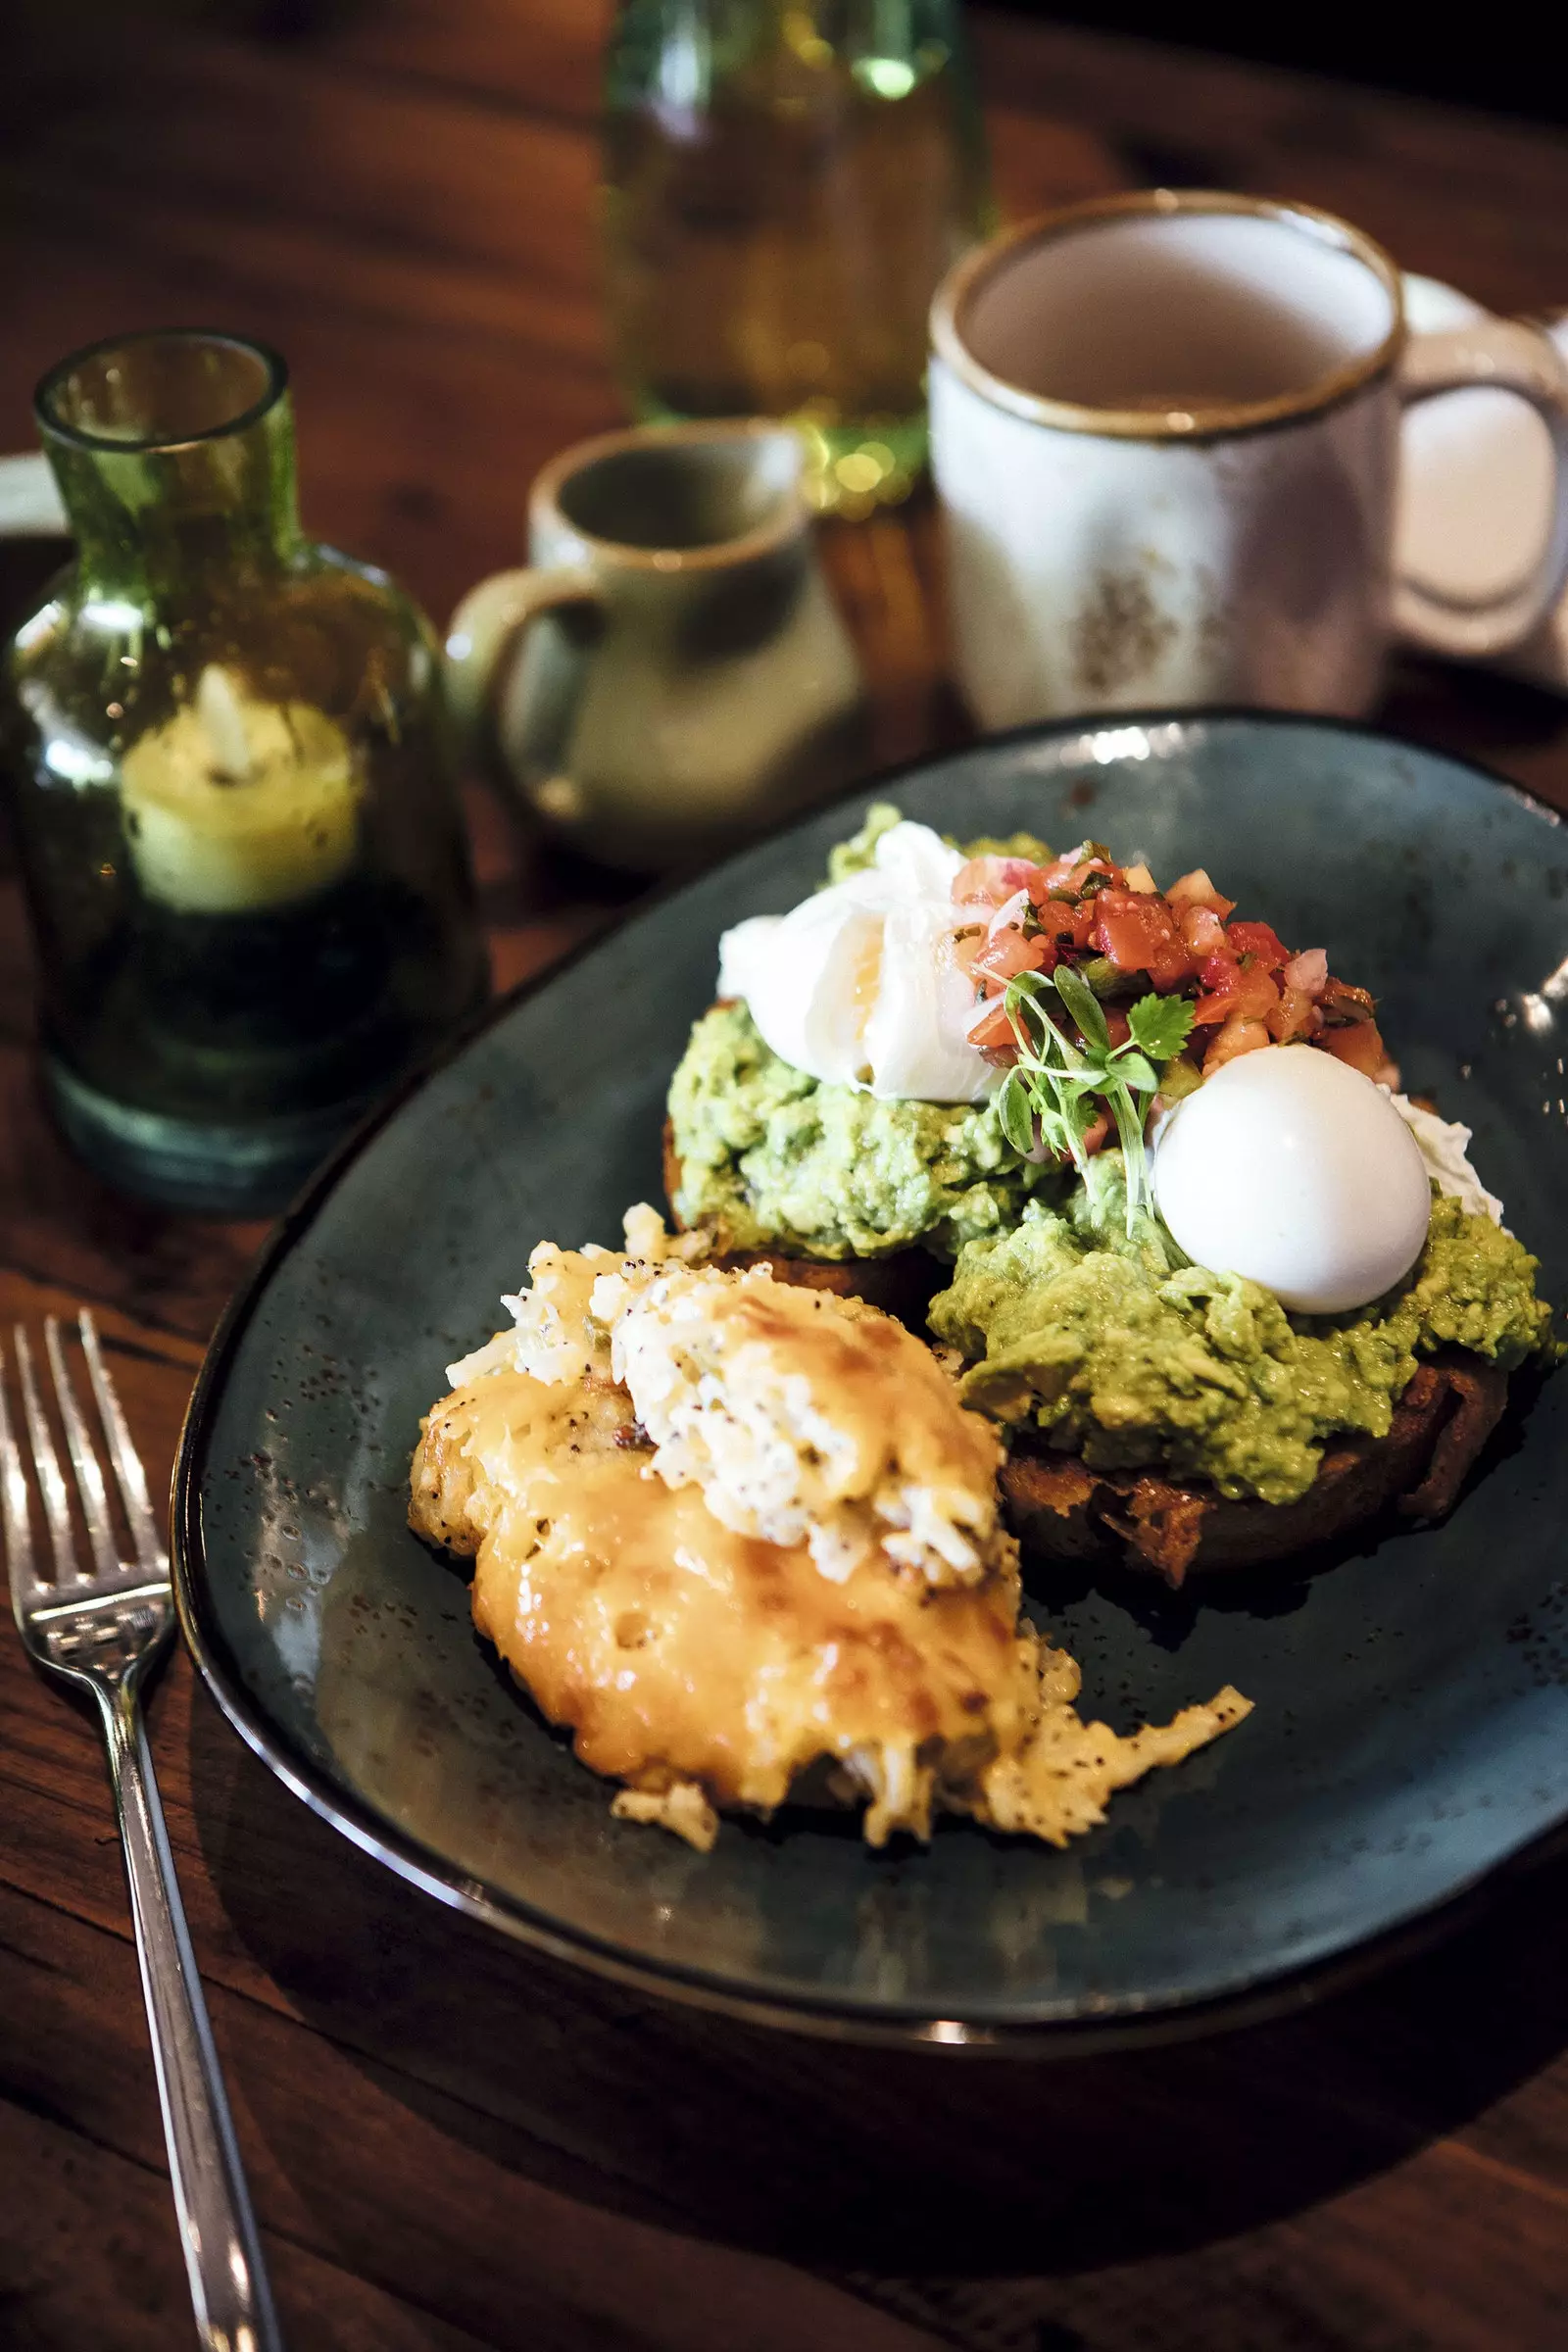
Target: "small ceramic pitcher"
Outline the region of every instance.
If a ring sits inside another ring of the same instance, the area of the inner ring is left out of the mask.
[[[501,770],[549,827],[612,864],[645,870],[704,857],[849,780],[863,758],[863,691],[856,658],[818,565],[801,487],[802,448],[790,430],[751,420],[636,428],[605,435],[562,453],[537,477],[529,502],[529,568],[497,574],[473,589],[455,612],[446,645],[451,700],[474,753]]]

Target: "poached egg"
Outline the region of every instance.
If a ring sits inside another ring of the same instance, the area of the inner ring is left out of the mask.
[[[966,1027],[974,1012],[973,985],[954,960],[950,946],[959,919],[951,898],[952,883],[966,859],[927,826],[903,820],[879,837],[871,866],[812,895],[783,916],[756,916],[730,929],[721,938],[718,994],[744,1000],[764,1042],[784,1060],[824,1083],[843,1084],[879,1098],[964,1103],[981,1101],[1000,1083],[1002,1072],[967,1042]]]
[[[1294,1311],[1328,1314],[1359,1309],[1391,1289],[1411,1269],[1424,1245],[1432,1213],[1428,1165],[1411,1130],[1386,1090],[1326,1052],[1295,1044],[1263,1048],[1233,1058],[1179,1103],[1160,1130],[1152,1167],[1157,1210],[1180,1248],[1197,1265],[1257,1282]]]

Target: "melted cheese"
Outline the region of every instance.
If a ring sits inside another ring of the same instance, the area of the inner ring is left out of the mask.
[[[651,1472],[651,1452],[625,1392],[601,1378],[546,1385],[515,1371],[495,1371],[442,1401],[428,1419],[415,1464],[411,1520],[418,1534],[475,1557],[473,1617],[552,1721],[569,1727],[581,1761],[628,1786],[617,1807],[631,1818],[660,1821],[701,1847],[712,1842],[715,1804],[771,1811],[811,1764],[830,1758],[870,1802],[863,1829],[873,1844],[902,1828],[928,1837],[934,1802],[1059,1842],[1100,1817],[1109,1790],[1200,1744],[1248,1709],[1232,1691],[1164,1729],[1124,1740],[1073,1713],[1078,1668],[1018,1620],[1019,1583],[1010,1549],[979,1584],[937,1589],[875,1552],[842,1585],[822,1577],[806,1544],[778,1544],[722,1525],[691,1485],[671,1490]]]
[[[994,1427],[961,1405],[955,1384],[913,1333],[861,1301],[774,1282],[760,1269],[740,1276],[712,1268],[676,1267],[635,1287],[629,1273],[602,1278],[593,1291],[594,1313],[612,1332],[612,1362],[656,1448],[652,1467],[671,1488],[693,1483],[724,1525],[778,1544],[806,1544],[820,1574],[842,1583],[878,1549],[936,1584],[978,1580],[995,1561],[999,1524],[997,1478],[1003,1456]]]

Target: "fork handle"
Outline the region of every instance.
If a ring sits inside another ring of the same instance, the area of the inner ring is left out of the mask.
[[[262,2251],[178,1888],[136,1686],[128,1681],[117,1689],[95,1684],[122,1846],[173,2192],[199,2341],[212,2352],[283,2352]]]

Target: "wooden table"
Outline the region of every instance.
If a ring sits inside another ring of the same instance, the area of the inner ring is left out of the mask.
[[[1568,2341],[1568,1861],[1539,1861],[1442,1946],[1302,2015],[1183,2047],[1052,2065],[867,2055],[714,2022],[567,1975],[416,1897],[305,1812],[231,1735],[178,1659],[154,1700],[154,1741],[183,1886],[291,2344],[308,2352],[908,2352],[949,2342],[980,2352],[1321,2352],[1550,2346]],[[440,616],[482,571],[515,559],[524,485],[556,447],[614,418],[592,267],[598,0],[382,0],[287,46],[147,34],[106,10],[85,63],[75,10],[56,50],[36,0],[32,63],[0,86],[0,448],[25,445],[30,383],[65,349],[121,326],[196,318],[256,331],[286,350],[296,376],[308,520],[320,532],[392,567]],[[189,2328],[117,1848],[94,1735],[0,1638],[0,2343],[168,2352]],[[1399,254],[1502,310],[1568,304],[1568,151],[1552,134],[1228,64],[979,15],[976,27],[1002,190],[1009,211],[1153,178],[1290,193],[1348,213]],[[14,878],[0,896],[0,1307],[7,1322],[85,1298],[100,1309],[138,1437],[162,1476],[202,1345],[260,1234],[171,1218],[110,1198],[63,1154],[34,1104],[24,925]],[[830,533],[830,564],[874,676],[881,755],[908,756],[960,727],[943,673],[928,517]],[[1493,680],[1413,668],[1393,686],[1390,723],[1484,759],[1568,808],[1568,706]],[[497,980],[510,983],[611,916],[613,894],[540,851],[523,854],[474,802]]]

